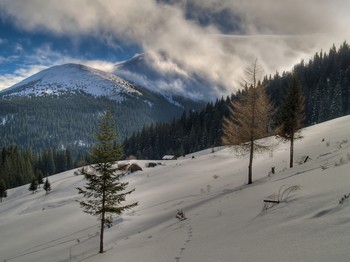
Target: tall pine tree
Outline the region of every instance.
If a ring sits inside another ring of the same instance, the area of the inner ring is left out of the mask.
[[[302,93],[301,84],[294,72],[290,81],[289,81],[287,94],[282,105],[280,113],[280,126],[277,130],[277,135],[286,141],[289,140],[290,142],[290,167],[293,167],[294,141],[296,139],[301,139],[300,129],[302,128],[302,122],[304,119],[304,97]]]
[[[77,174],[84,175],[87,181],[86,185],[82,188],[77,188],[80,194],[81,194],[87,199],[80,202],[81,207],[83,208],[84,212],[99,217],[100,223],[100,253],[104,252],[103,242],[104,238],[104,230],[105,226],[111,226],[113,221],[113,216],[122,214],[123,212],[136,206],[139,203],[134,203],[122,206],[124,205],[120,204],[126,200],[126,196],[132,193],[135,189],[128,191],[126,190],[128,183],[120,181],[124,174],[123,172],[118,172],[113,163],[122,157],[122,148],[117,142],[118,134],[116,131],[115,127],[111,122],[111,113],[107,110],[104,115],[99,124],[99,130],[96,134],[97,144],[92,148],[91,157],[93,164],[86,168],[80,169]]]

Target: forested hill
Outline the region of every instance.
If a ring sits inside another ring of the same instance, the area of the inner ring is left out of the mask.
[[[94,129],[99,116],[108,105],[113,115],[113,120],[117,125],[121,140],[129,136],[135,131],[142,129],[143,125],[163,121],[170,121],[174,117],[179,117],[185,108],[197,110],[205,106],[204,102],[191,100],[183,97],[167,96],[152,92],[114,75],[81,65],[73,64],[64,64],[66,65],[55,66],[44,70],[7,89],[0,92],[0,148],[10,145],[17,145],[20,149],[29,148],[38,153],[49,148],[60,149],[71,148],[74,156],[81,152],[86,153],[94,142]]]
[[[139,158],[158,159],[167,154],[174,154],[179,156],[210,147],[221,145],[222,125],[222,121],[223,117],[228,115],[228,106],[231,100],[237,97],[239,93],[230,97],[219,99],[214,103],[209,103],[206,108],[199,112],[194,112],[184,113],[180,120],[174,120],[170,123],[160,123],[143,128],[142,131],[135,133],[130,137],[124,141],[125,155],[135,155]],[[305,99],[305,115],[304,126],[308,126],[348,114],[350,113],[350,47],[345,41],[338,50],[334,45],[328,52],[316,53],[312,59],[306,63],[303,61],[294,67],[302,86]],[[275,106],[277,111],[283,100],[288,86],[288,82],[291,76],[291,72],[284,72],[281,74],[277,73],[273,76],[267,76],[264,78],[271,101]]]

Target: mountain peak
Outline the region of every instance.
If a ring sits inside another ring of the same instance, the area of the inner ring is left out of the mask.
[[[135,86],[129,82],[113,74],[112,74],[86,66],[78,64],[68,63],[70,64],[57,65],[44,70],[28,78],[1,92],[0,93],[5,96],[33,96],[56,95],[79,93],[84,93],[99,97],[100,96],[106,96],[118,100],[123,99],[121,95],[124,94],[133,94],[142,95],[139,91],[135,89]]]

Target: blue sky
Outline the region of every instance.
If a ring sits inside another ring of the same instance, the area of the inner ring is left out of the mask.
[[[168,72],[174,71],[186,74],[192,72],[204,75],[214,83],[225,85],[229,91],[234,91],[245,67],[257,58],[264,68],[267,74],[290,69],[302,59],[308,60],[316,51],[327,50],[334,44],[338,46],[346,40],[350,42],[350,1],[346,0],[329,1],[325,0],[278,0],[133,0],[51,0],[0,0],[0,89],[6,88],[39,71],[51,66],[70,62],[83,64],[107,71],[111,71],[115,63],[129,59],[138,53],[148,52],[152,58],[149,63],[158,70]],[[167,61],[162,60],[164,53],[168,57]]]
[[[87,64],[98,68],[107,70],[114,63],[127,60],[142,50],[138,45],[130,43],[124,43],[117,39],[113,39],[113,45],[104,39],[100,39],[96,36],[82,35],[77,38],[71,36],[59,35],[48,32],[38,30],[28,31],[16,26],[10,18],[2,18],[0,21],[0,79],[4,81],[0,85],[0,89],[8,87],[38,71],[54,65],[71,62]]]

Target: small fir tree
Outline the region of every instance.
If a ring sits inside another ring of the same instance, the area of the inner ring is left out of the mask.
[[[125,173],[119,172],[117,174],[117,169],[112,163],[122,157],[122,148],[117,142],[118,134],[115,129],[115,127],[111,122],[111,113],[107,110],[104,115],[99,124],[99,131],[96,133],[97,143],[92,149],[91,154],[92,165],[87,168],[80,169],[77,174],[84,175],[87,181],[86,185],[82,188],[77,188],[79,193],[83,195],[85,200],[81,201],[80,204],[84,212],[99,217],[100,223],[100,253],[104,252],[103,244],[104,236],[104,230],[105,226],[111,226],[113,221],[113,216],[122,214],[125,211],[137,206],[138,202],[123,206],[122,203],[126,200],[126,196],[132,193],[135,189],[128,191],[126,190],[128,183],[120,181],[124,174]]]
[[[7,192],[5,184],[3,180],[0,180],[0,202],[2,202],[2,199],[6,197],[7,197]]]
[[[38,187],[38,183],[36,178],[33,178],[31,182],[28,190],[31,191],[32,191],[33,194],[37,191]]]
[[[48,179],[47,177],[43,186],[43,188],[46,192],[47,195],[51,190],[51,185]]]
[[[280,125],[277,130],[277,134],[282,140],[286,141],[290,140],[290,168],[294,167],[293,166],[294,144],[294,139],[301,139],[302,137],[300,133],[302,127],[302,122],[304,119],[304,103],[305,99],[302,93],[301,85],[295,73],[293,73],[292,77],[288,84],[288,89],[287,94],[281,108],[280,115]]]

